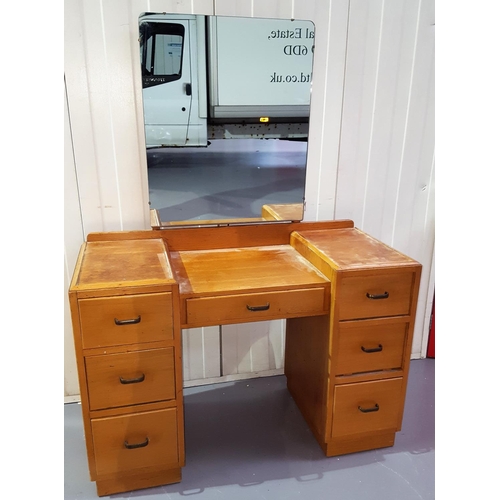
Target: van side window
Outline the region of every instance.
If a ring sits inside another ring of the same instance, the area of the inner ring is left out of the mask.
[[[139,27],[140,35],[140,48],[143,88],[147,88],[153,86],[177,80],[181,78],[182,70],[182,60],[185,28],[182,24],[168,23],[142,22]]]

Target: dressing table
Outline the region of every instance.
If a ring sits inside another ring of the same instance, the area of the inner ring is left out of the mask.
[[[263,209],[264,223],[208,226],[163,227],[152,213],[152,230],[89,234],[80,252],[69,291],[90,477],[96,484],[99,496],[178,482],[185,464],[181,328],[281,319],[286,319],[285,373],[289,390],[326,457],[394,445],[395,433],[401,429],[421,268],[420,264],[356,228],[352,221],[300,222],[281,221],[277,208]]]

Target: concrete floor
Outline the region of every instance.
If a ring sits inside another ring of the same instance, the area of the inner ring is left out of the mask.
[[[287,390],[285,376],[277,376],[184,389],[185,403],[186,462],[181,483],[115,495],[110,498],[158,499],[179,499],[187,497],[206,500],[282,500],[297,499],[320,500],[429,500],[435,499],[434,404],[434,359],[411,360],[405,411],[402,431],[397,434],[394,447],[329,458],[325,457]],[[80,404],[65,404],[65,499],[80,500],[97,499],[95,484],[89,481]]]

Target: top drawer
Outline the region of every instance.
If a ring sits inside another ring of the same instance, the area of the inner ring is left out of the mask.
[[[339,303],[339,319],[344,320],[406,315],[410,313],[414,273],[407,271],[403,273],[380,274],[369,276],[356,276],[346,277],[341,281],[339,297],[336,299]]]
[[[158,293],[156,294],[146,294],[88,299],[79,299],[80,318],[82,333],[82,340],[83,348],[105,347],[173,339],[172,306],[172,293]]]

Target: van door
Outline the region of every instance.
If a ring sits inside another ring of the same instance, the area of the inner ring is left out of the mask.
[[[189,20],[180,20],[173,22],[156,22],[148,19],[141,21],[139,25],[145,130],[147,147],[174,146],[186,146],[188,126],[192,103],[191,58],[190,47]]]

